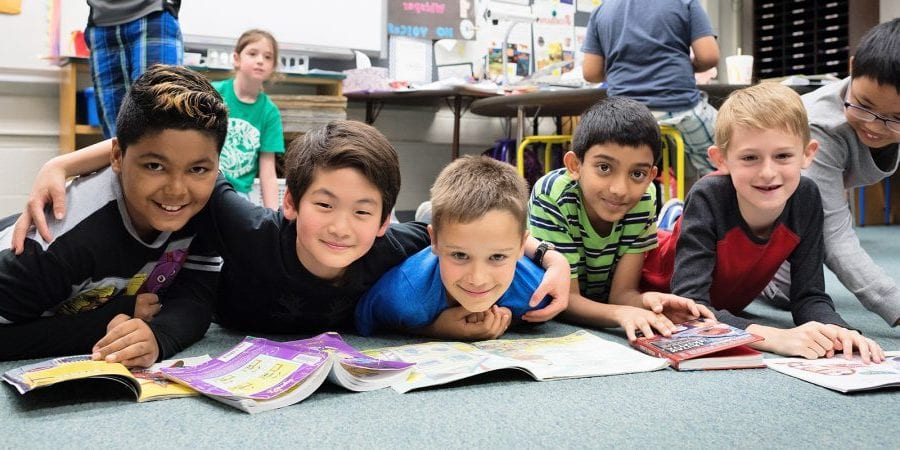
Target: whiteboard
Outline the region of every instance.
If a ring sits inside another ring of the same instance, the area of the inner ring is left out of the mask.
[[[279,43],[280,49],[317,56],[349,56],[352,49],[375,55],[383,55],[386,51],[386,0],[183,0],[179,15],[179,21],[186,47],[202,47],[209,45],[231,50],[242,33],[250,28],[260,28],[271,32]],[[71,30],[83,30],[90,10],[85,0],[61,0],[61,13],[60,26],[63,37]]]
[[[373,54],[381,54],[385,51],[386,33],[386,0],[254,0],[250,1],[226,0],[183,0],[179,16],[179,20],[186,46],[208,44],[234,46],[238,37],[247,29],[260,28],[270,31],[275,37],[281,49],[323,56],[332,55],[349,55],[349,50],[358,50]]]

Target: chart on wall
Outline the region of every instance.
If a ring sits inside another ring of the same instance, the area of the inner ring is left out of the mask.
[[[388,0],[388,12],[387,31],[389,35],[430,40],[449,39],[473,40],[476,36],[474,21],[474,0],[413,1],[405,0]]]

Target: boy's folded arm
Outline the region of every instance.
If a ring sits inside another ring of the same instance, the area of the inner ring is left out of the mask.
[[[133,314],[135,302],[135,296],[122,295],[112,298],[99,308],[74,315],[56,315],[20,324],[0,326],[0,360],[11,360],[91,353],[93,345],[106,334],[107,324],[115,317],[121,314]]]

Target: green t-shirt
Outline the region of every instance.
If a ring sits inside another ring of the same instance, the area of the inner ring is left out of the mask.
[[[254,103],[246,103],[238,99],[234,92],[234,79],[213,82],[214,88],[220,93],[229,110],[228,133],[220,157],[220,169],[237,191],[246,193],[250,191],[259,169],[258,157],[260,152],[284,153],[284,137],[280,112],[277,107],[266,94],[261,92]]]
[[[532,194],[529,207],[529,230],[536,239],[552,242],[567,259],[571,267],[571,277],[578,279],[581,292],[585,297],[604,302],[608,301],[612,276],[619,258],[628,253],[643,253],[657,247],[656,224],[656,189],[652,183],[637,204],[612,226],[612,231],[606,236],[601,236],[593,229],[584,206],[580,185],[568,175],[564,167],[551,172],[537,181]]]

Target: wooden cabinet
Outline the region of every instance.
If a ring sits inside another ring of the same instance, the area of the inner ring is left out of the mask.
[[[92,85],[87,58],[68,58],[61,61],[61,70],[59,96],[60,153],[66,153],[103,139],[101,128],[77,122],[76,117],[78,92]],[[340,77],[290,74],[276,74],[270,82],[266,84],[266,92],[271,94],[342,96],[342,81]],[[232,71],[215,69],[196,69],[207,76],[211,80],[221,80],[233,76]],[[294,138],[298,133],[285,133],[286,141]]]
[[[820,75],[829,74],[839,77],[848,76],[850,55],[864,33],[878,22],[879,0],[754,0],[753,5],[753,18],[754,78],[761,79],[799,74],[808,75]]]

